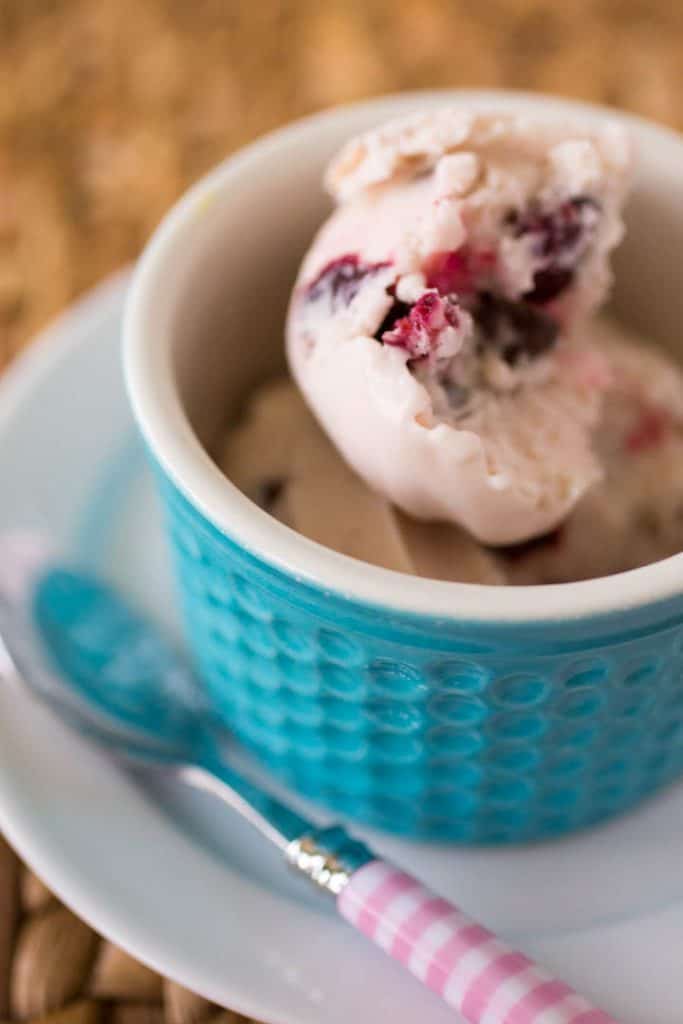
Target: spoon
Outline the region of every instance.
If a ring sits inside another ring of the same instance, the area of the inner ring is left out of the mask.
[[[0,540],[0,683],[17,678],[75,728],[124,761],[160,766],[188,785],[211,793],[235,810],[281,851],[284,861],[333,898],[341,916],[443,998],[469,1024],[618,1024],[614,1019],[495,936],[454,905],[430,891],[417,880],[378,857],[339,825],[318,827],[255,784],[228,764],[220,735],[192,672],[155,625],[134,611],[120,594],[100,579],[57,563],[48,544],[39,535],[11,535]]]

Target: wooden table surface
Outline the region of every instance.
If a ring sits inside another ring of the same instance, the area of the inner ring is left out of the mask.
[[[679,128],[683,126],[683,5],[675,0],[419,0],[322,0],[0,0],[0,368],[70,299],[137,254],[160,216],[187,185],[232,149],[284,121],[336,103],[402,88],[460,86],[538,89],[620,106]],[[195,1024],[215,1018],[236,1019],[151,973],[99,939],[66,910],[16,860],[0,840],[0,1020],[42,1019],[87,1024],[110,1018],[117,1024]]]

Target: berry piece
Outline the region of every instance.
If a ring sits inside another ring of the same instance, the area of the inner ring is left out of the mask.
[[[412,306],[395,298],[393,303],[374,335],[377,340],[382,341],[384,334],[393,331],[399,321],[408,317]],[[393,295],[393,288],[389,292]]]
[[[404,303],[395,303],[385,320],[393,323],[390,329],[386,329],[378,336],[384,344],[405,349],[413,359],[420,359],[431,355],[446,356],[455,354],[458,347],[456,330],[460,325],[460,315],[456,304],[452,299],[441,297],[436,290],[429,290],[424,293],[405,315],[397,316],[396,307],[404,307]]]
[[[639,419],[632,430],[625,439],[625,447],[628,452],[636,454],[656,447],[665,440],[671,429],[670,416],[663,410],[655,408],[644,408]]]
[[[495,348],[509,365],[514,365],[521,357],[534,358],[543,354],[554,346],[558,335],[558,326],[552,318],[529,303],[512,301],[488,292],[482,292],[473,311],[473,317],[481,332],[484,346]]]
[[[495,252],[489,249],[473,250],[466,245],[457,250],[435,253],[428,262],[425,270],[428,287],[434,288],[442,295],[470,295],[486,286],[494,271],[496,262]]]
[[[574,277],[574,269],[549,266],[545,269],[536,272],[533,279],[535,287],[524,294],[524,299],[528,302],[543,305],[556,298],[572,284]]]
[[[544,304],[553,300],[569,287],[573,281],[575,268],[582,258],[599,221],[600,207],[591,197],[580,196],[567,200],[551,212],[545,212],[533,205],[523,212],[513,211],[507,216],[505,223],[515,238],[532,237],[532,256],[540,265],[534,276],[534,286],[522,296],[528,302]]]
[[[353,253],[341,256],[327,263],[305,290],[305,296],[308,302],[326,301],[332,311],[349,306],[368,277],[389,266],[388,262],[371,264],[363,262],[358,255]]]

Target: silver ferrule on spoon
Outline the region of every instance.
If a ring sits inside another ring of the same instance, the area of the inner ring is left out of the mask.
[[[304,835],[291,841],[285,849],[285,858],[290,865],[302,873],[318,886],[337,898],[357,870],[374,859],[373,855],[365,845],[349,836],[345,829],[338,825],[316,828]]]
[[[501,940],[454,905],[429,890],[415,878],[377,857],[363,844],[353,839],[340,825],[311,830],[289,842],[284,851],[287,862],[336,899],[337,908],[342,917],[444,999],[469,1024],[609,1024],[617,1024],[613,1017],[591,1005],[588,1000]]]

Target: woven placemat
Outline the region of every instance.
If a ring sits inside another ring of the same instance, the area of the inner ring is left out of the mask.
[[[188,0],[0,0],[0,368],[76,295],[137,254],[153,226],[183,189],[226,153],[277,124],[328,105],[404,88],[462,86],[542,89],[623,107],[683,128],[683,5],[664,0],[448,0]],[[0,841],[0,1021],[49,1019],[67,1024],[95,1024],[106,1016],[124,1024],[200,1024],[219,1015],[226,1022],[239,1019],[153,974],[95,934],[56,901]]]
[[[328,105],[401,88],[459,86],[534,88],[617,105],[683,127],[683,4],[664,0],[477,0],[289,0],[0,0],[0,367],[76,294],[136,255],[153,226],[186,185],[237,146],[280,123]]]
[[[118,947],[102,939],[56,899],[37,877],[23,865],[0,837],[0,1020],[48,1021],[54,1024],[206,1024],[238,1024],[247,1020],[228,1010],[224,1010],[143,966]]]

